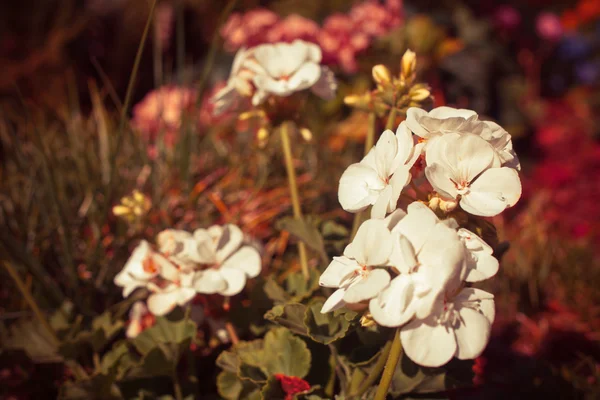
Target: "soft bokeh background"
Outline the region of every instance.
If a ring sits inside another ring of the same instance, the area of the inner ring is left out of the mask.
[[[291,213],[282,171],[271,161],[277,156],[277,145],[257,148],[255,127],[238,125],[231,116],[213,118],[207,98],[227,77],[234,51],[244,45],[299,38],[319,43],[341,84],[337,101],[315,105],[315,119],[307,122],[314,136],[309,144],[299,139],[296,147],[302,163],[300,177],[305,211],[350,227],[351,219],[336,203],[336,182],[345,166],[359,158],[366,131],[366,117],[343,106],[342,96],[369,88],[371,67],[381,62],[396,71],[406,47],[418,52],[420,81],[431,84],[435,104],[469,108],[496,120],[510,132],[522,163],[523,198],[515,208],[494,219],[500,240],[495,253],[502,257],[501,272],[490,284],[498,309],[492,342],[474,367],[477,388],[452,395],[464,399],[598,398],[600,394],[600,148],[600,2],[596,0],[564,1],[541,0],[503,1],[323,1],[319,0],[239,1],[223,28],[217,31],[219,17],[227,2],[206,0],[159,1],[131,99],[130,125],[117,140],[119,115],[150,6],[146,0],[23,0],[0,3],[0,259],[16,263],[30,288],[50,313],[67,296],[91,312],[99,312],[120,299],[110,281],[128,255],[128,245],[136,238],[153,236],[162,227],[177,225],[192,228],[208,221],[234,221],[266,244],[270,270],[280,266],[287,238],[269,223],[277,216]],[[31,380],[60,381],[63,373],[12,359],[0,351],[0,398],[42,398],[28,384]],[[156,209],[139,229],[121,225],[106,210],[137,187],[150,196]],[[6,326],[29,312],[2,269],[0,284],[0,318]],[[203,72],[214,36],[221,41],[211,74],[203,81]],[[182,117],[193,120],[193,129],[180,130]],[[120,155],[112,159],[107,148],[119,147]]]

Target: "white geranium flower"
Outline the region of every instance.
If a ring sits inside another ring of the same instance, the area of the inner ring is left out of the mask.
[[[475,134],[479,134],[484,127],[479,123],[477,112],[466,109],[456,109],[451,107],[443,106],[435,108],[429,112],[417,107],[410,107],[407,111],[406,122],[409,130],[423,139],[430,142],[439,137],[448,133],[461,133],[466,132]]]
[[[338,199],[344,210],[351,212],[358,212],[373,204],[371,218],[383,218],[387,212],[395,211],[397,202],[403,189],[410,181],[411,177],[410,170],[420,154],[420,144],[414,145],[413,136],[407,129],[406,124],[402,121],[395,134],[390,130],[385,130],[374,148],[370,150],[360,163],[351,164],[341,176],[338,192]]]
[[[499,262],[493,255],[493,249],[476,234],[466,229],[462,228],[458,230],[458,234],[468,252],[467,263],[467,275],[465,280],[468,282],[478,282],[493,277],[497,272],[499,268]]]
[[[193,285],[195,275],[193,271],[183,271],[174,267],[171,269],[163,269],[160,274],[162,279],[150,281],[146,287],[153,293],[148,297],[147,304],[148,308],[152,314],[159,316],[166,315],[177,305],[183,306],[193,299],[197,293]]]
[[[324,76],[327,81],[323,82],[316,88],[316,92],[326,98],[331,98],[335,90],[335,84],[331,82],[332,76],[322,69],[320,64],[322,56],[321,48],[314,44],[300,40],[296,40],[291,43],[262,44],[252,49],[254,59],[264,72],[255,74],[252,79],[256,90],[252,100],[253,105],[257,105],[263,102],[268,95],[273,95],[285,97],[299,91],[313,87]]]
[[[393,246],[391,234],[384,220],[368,220],[361,225],[354,239],[346,248],[342,257],[334,257],[334,259],[320,277],[319,284],[324,287],[339,288],[328,299],[323,306],[321,312],[326,313],[344,306],[348,303],[358,303],[373,298],[390,283],[390,275],[384,268],[373,268],[387,264]]]
[[[143,240],[134,250],[122,270],[115,276],[114,281],[115,285],[123,287],[123,296],[127,297],[137,288],[144,287],[153,279],[158,276],[163,270],[167,270],[174,268],[168,260],[157,252],[153,251],[150,245],[147,241]]]
[[[439,221],[433,212],[421,203],[415,202],[408,206],[408,214],[394,213],[385,221],[392,225],[392,233],[395,243],[389,262],[401,274],[393,279],[390,285],[375,298],[370,301],[369,308],[376,322],[384,326],[400,326],[414,317],[424,318],[430,315],[435,305],[447,290],[453,290],[459,287],[465,273],[465,249],[457,234],[456,230]],[[402,216],[398,221],[397,215]]]
[[[194,286],[198,292],[207,294],[216,293],[226,296],[232,296],[241,292],[245,285],[247,278],[257,277],[261,270],[261,258],[259,253],[253,246],[243,245],[243,234],[237,226],[229,224],[224,226],[213,226],[208,229],[199,229],[193,232],[197,245],[195,261],[205,267],[197,273],[194,280]]]
[[[457,201],[463,210],[474,215],[485,216],[495,216],[516,203],[521,195],[521,184],[517,171],[507,167],[500,167],[501,162],[493,147],[486,141],[479,136],[470,134],[459,135],[455,133],[445,135],[439,138],[429,146],[426,155],[426,163],[425,174],[434,189],[444,200]]]
[[[400,336],[406,355],[417,364],[428,367],[438,367],[444,365],[455,356],[460,359],[472,359],[477,357],[483,352],[490,338],[491,327],[495,315],[493,295],[484,291],[473,288],[465,288],[456,296],[450,299],[444,298],[437,302],[434,312],[426,318],[420,319],[414,319],[406,324],[401,330]]]
[[[161,231],[157,236],[156,241],[158,251],[175,263],[181,268],[188,270],[192,269],[196,266],[197,254],[197,247],[195,238],[191,233],[183,230],[169,229]]]

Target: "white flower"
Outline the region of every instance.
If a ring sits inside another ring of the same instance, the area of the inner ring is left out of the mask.
[[[479,134],[484,127],[478,123],[478,117],[477,113],[471,110],[463,109],[456,109],[451,107],[444,106],[435,108],[429,112],[417,107],[410,107],[407,111],[406,122],[409,129],[415,134],[426,140],[431,141],[431,140],[448,133],[457,133],[466,132],[475,134]]]
[[[468,272],[465,280],[468,282],[478,282],[493,277],[497,272],[499,268],[499,262],[493,255],[493,249],[482,239],[474,233],[466,229],[462,228],[458,230],[458,232],[460,238],[463,242],[468,252],[467,263]]]
[[[167,229],[158,233],[156,240],[158,251],[182,268],[189,270],[193,269],[195,266],[197,258],[197,244],[195,239],[192,234],[186,231],[173,229]]]
[[[150,280],[158,276],[162,270],[171,266],[170,262],[161,255],[152,250],[151,246],[147,241],[143,240],[133,251],[129,259],[122,270],[115,276],[114,281],[115,285],[123,287],[123,296],[127,297],[137,288],[146,286]]]
[[[136,301],[133,305],[129,313],[129,324],[126,330],[126,337],[131,339],[136,337],[144,330],[145,326],[144,321],[144,317],[150,313],[144,302],[140,301]]]
[[[194,287],[198,292],[207,294],[216,293],[226,296],[232,296],[241,292],[245,285],[247,278],[257,277],[261,270],[261,258],[259,253],[253,246],[243,245],[243,234],[237,226],[229,224],[224,226],[213,226],[208,229],[199,229],[195,231],[193,236],[197,243],[196,254],[194,260],[198,263],[204,265],[203,269],[196,274],[194,281]]]
[[[482,121],[485,126],[480,135],[484,139],[493,146],[499,157],[501,162],[501,165],[515,169],[519,171],[521,170],[519,159],[514,151],[510,134],[499,125],[497,123],[490,121]]]
[[[194,274],[192,271],[182,271],[173,266],[173,268],[166,268],[161,271],[161,279],[152,281],[147,284],[147,288],[152,292],[147,301],[148,308],[153,315],[160,316],[167,314],[177,305],[183,306],[195,297],[197,293],[193,286]]]
[[[517,171],[508,167],[500,167],[501,162],[493,147],[486,141],[479,136],[470,134],[459,135],[455,133],[442,136],[429,145],[426,154],[426,176],[436,192],[445,200],[459,201],[462,209],[470,214],[482,216],[495,216],[516,203],[521,195],[521,184]]]
[[[385,269],[376,267],[385,265],[388,261],[393,246],[391,234],[384,220],[368,220],[361,225],[354,239],[346,248],[342,257],[334,257],[334,259],[320,277],[319,284],[324,287],[339,288],[328,299],[323,306],[321,312],[325,313],[342,307],[348,303],[358,303],[373,298],[390,283],[390,275]]]
[[[361,162],[350,165],[341,176],[338,192],[338,199],[345,211],[358,212],[373,204],[371,218],[383,218],[386,213],[396,209],[396,204],[404,187],[410,182],[411,177],[410,170],[420,154],[420,144],[415,147],[412,135],[406,127],[404,122],[399,125],[395,136],[391,130],[385,130],[374,148],[373,147]]]
[[[252,80],[255,86],[256,90],[252,100],[253,105],[257,105],[263,102],[266,97],[271,94],[284,97],[299,91],[313,87],[323,76],[327,81],[316,87],[316,92],[327,98],[332,97],[332,89],[335,90],[335,84],[330,83],[332,76],[326,72],[325,75],[320,64],[322,56],[320,46],[300,40],[296,40],[291,43],[262,44],[252,49],[254,58],[264,73],[258,73],[253,76]]]
[[[242,97],[250,97],[253,92],[252,80],[256,73],[265,73],[252,57],[252,49],[241,48],[237,53],[233,61],[232,68],[226,86],[217,92],[211,100],[214,104],[213,114],[217,116],[232,108]]]
[[[406,355],[417,364],[428,367],[438,367],[444,365],[455,356],[460,359],[472,359],[478,357],[484,350],[489,340],[491,329],[495,314],[493,295],[481,290],[473,288],[465,288],[458,295],[451,299],[443,298],[437,302],[434,312],[429,316],[423,319],[414,319],[401,328],[400,338]]]
[[[439,221],[433,212],[421,203],[415,202],[408,206],[408,215],[402,212],[393,214],[385,221],[391,225],[395,245],[391,255],[389,264],[396,268],[400,275],[393,279],[390,285],[375,298],[370,301],[369,308],[373,318],[382,326],[400,326],[414,317],[424,318],[430,315],[435,305],[447,290],[453,290],[459,287],[465,274],[465,249],[457,234],[456,230]]]

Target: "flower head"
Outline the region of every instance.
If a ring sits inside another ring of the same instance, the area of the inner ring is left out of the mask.
[[[405,123],[401,123],[395,134],[387,129],[382,135],[375,146],[360,163],[353,164],[345,171],[340,179],[338,198],[345,211],[356,212],[360,211],[373,204],[371,216],[375,218],[383,218],[385,214],[396,209],[396,204],[404,187],[410,182],[411,177],[410,170],[420,154],[420,144],[415,146],[412,135],[408,130]]]
[[[319,284],[324,287],[339,288],[328,299],[323,306],[321,312],[325,313],[341,307],[348,303],[359,303],[374,297],[390,283],[390,274],[383,268],[375,268],[386,265],[392,250],[392,237],[384,220],[368,220],[361,225],[354,239],[346,248],[342,257],[335,257],[320,277]]]

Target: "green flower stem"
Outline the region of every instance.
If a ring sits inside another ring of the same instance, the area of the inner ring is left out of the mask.
[[[178,400],[183,400],[183,395],[180,382],[179,381],[177,374],[176,367],[172,374],[172,378],[174,389],[175,399]]]
[[[400,329],[398,328],[395,332],[389,355],[378,387],[375,395],[374,400],[385,400],[388,391],[393,378],[393,376],[402,353],[402,346],[400,338]]]
[[[397,114],[397,110],[394,106],[390,111],[387,121],[385,129],[390,129],[390,130],[394,128],[394,126],[396,119]]]
[[[291,123],[286,121],[281,124],[280,129],[282,149],[284,154],[289,186],[293,209],[294,217],[299,220],[303,218],[301,210],[296,177],[289,135],[289,124]],[[308,281],[309,277],[308,263],[305,243],[299,240],[298,247],[301,267],[304,278]]]
[[[374,145],[374,141],[376,125],[376,115],[374,112],[370,112],[368,118],[368,128],[366,137],[365,142],[364,153],[365,157]],[[363,220],[364,211],[359,211],[361,212],[356,213],[354,218],[351,236],[349,237],[351,242],[355,236],[357,231]]]
[[[389,340],[384,347],[375,365],[369,374],[364,381],[362,381],[358,389],[354,392],[351,391],[350,396],[362,396],[374,383],[380,375],[388,359],[392,343],[392,340]]]
[[[11,264],[7,262],[3,262],[3,264],[9,274],[15,283],[18,289],[38,320],[46,331],[50,340],[52,345],[58,348],[60,341],[54,330],[45,317],[31,293],[21,279],[18,273]],[[84,369],[77,363],[71,360],[64,361],[70,369],[71,369],[77,380],[87,379],[88,376]]]

